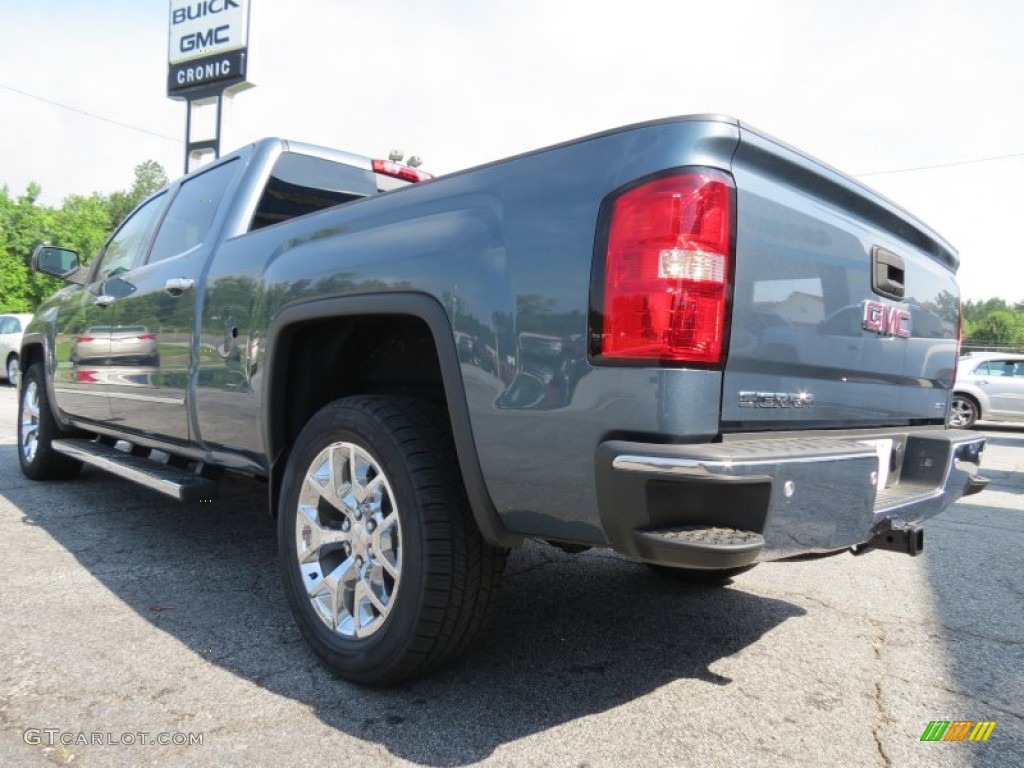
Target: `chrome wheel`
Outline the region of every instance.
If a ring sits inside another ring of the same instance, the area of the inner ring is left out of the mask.
[[[390,614],[400,586],[402,565],[402,537],[396,502],[387,478],[376,460],[366,451],[353,443],[335,442],[320,451],[307,469],[299,495],[295,526],[295,542],[302,582],[313,609],[328,628],[346,638],[366,638],[382,627]]]
[[[42,363],[32,363],[24,372],[19,373],[21,390],[19,394],[17,423],[19,464],[23,473],[32,480],[68,479],[76,475],[82,466],[81,462],[59,453],[53,448],[53,441],[57,438],[75,436],[75,431],[62,429],[55,417],[47,396],[46,380]]]
[[[32,380],[27,383],[22,394],[20,442],[20,448],[23,460],[30,463],[35,459],[38,446],[39,425],[40,419],[39,392],[37,381]]]
[[[11,386],[17,387],[20,370],[19,360],[17,356],[12,355],[8,361],[6,371],[8,381]]]
[[[959,396],[954,396],[951,403],[951,407],[949,419],[949,425],[953,427],[966,428],[973,426],[978,416],[976,407],[972,401],[965,397]]]
[[[301,631],[315,653],[339,675],[357,684],[386,685],[422,675],[463,652],[484,622],[490,600],[500,582],[506,551],[489,545],[478,530],[462,481],[447,412],[431,403],[409,398],[358,394],[333,401],[313,414],[294,440],[282,480],[277,526],[283,582],[291,610]]]

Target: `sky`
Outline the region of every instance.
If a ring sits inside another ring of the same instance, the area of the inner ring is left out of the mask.
[[[1009,234],[1024,212],[1024,8],[1019,0],[739,0],[720,2],[653,0],[607,3],[591,0],[251,0],[250,88],[227,105],[223,137],[225,152],[263,136],[275,135],[379,157],[396,148],[423,157],[425,170],[446,173],[620,125],[679,114],[722,113],[737,117],[858,178],[928,223],[959,250],[962,262],[959,278],[964,298],[1024,301],[1024,250]],[[186,104],[166,98],[169,7],[165,0],[105,0],[101,2],[0,0],[0,183],[19,195],[32,180],[42,185],[41,202],[57,205],[67,194],[107,193],[130,186],[136,164],[157,159],[172,178],[183,173]]]

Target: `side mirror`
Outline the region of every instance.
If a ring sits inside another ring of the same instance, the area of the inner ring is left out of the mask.
[[[38,245],[34,250],[32,256],[32,268],[37,271],[66,280],[73,281],[72,277],[78,270],[80,265],[78,254],[68,249],[45,245]]]

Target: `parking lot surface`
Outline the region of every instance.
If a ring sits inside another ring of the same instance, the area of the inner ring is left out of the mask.
[[[245,480],[228,480],[220,500],[182,505],[90,468],[73,482],[32,483],[17,468],[14,389],[0,389],[0,766],[260,765],[733,766],[1024,766],[1024,430],[982,426],[990,441],[982,463],[992,486],[927,523],[925,555],[915,558],[884,552],[760,566],[721,587],[679,585],[606,551],[572,556],[534,542],[513,554],[491,622],[472,654],[432,677],[390,690],[365,690],[337,680],[316,661],[292,621],[280,586],[264,486]],[[926,727],[933,721],[996,721],[987,742],[921,742]]]

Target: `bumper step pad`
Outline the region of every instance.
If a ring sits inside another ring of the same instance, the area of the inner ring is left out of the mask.
[[[764,538],[760,533],[733,528],[694,526],[680,526],[669,528],[634,532],[634,539],[641,558],[645,561],[671,566],[700,569],[719,569],[741,567],[754,562],[764,546]]]

